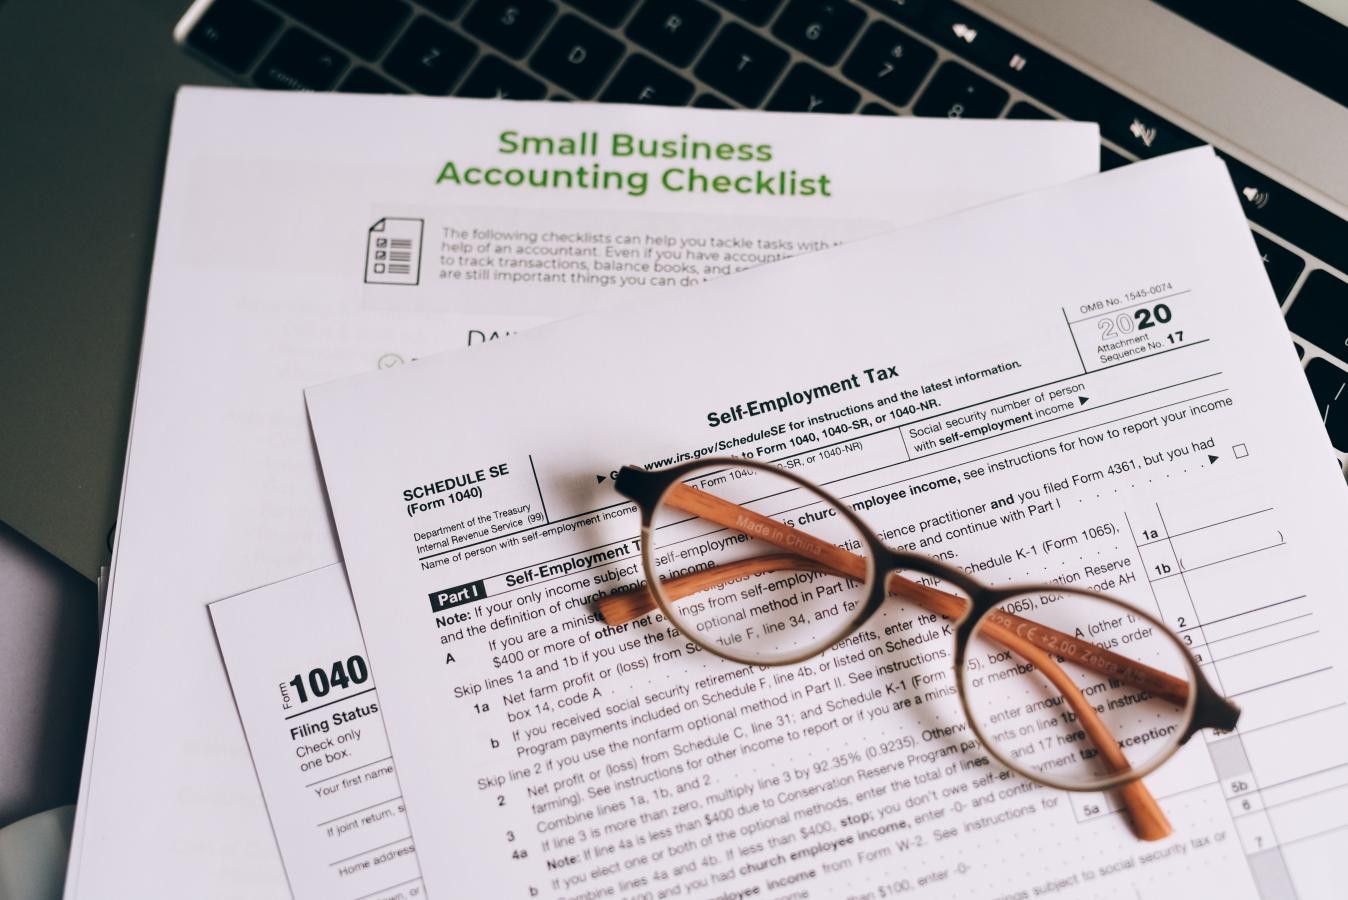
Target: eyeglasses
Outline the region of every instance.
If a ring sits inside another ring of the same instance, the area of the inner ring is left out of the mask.
[[[970,727],[990,755],[1009,768],[1042,785],[1073,791],[1118,790],[1139,837],[1154,841],[1170,834],[1169,821],[1139,779],[1156,769],[1200,729],[1234,729],[1241,710],[1213,689],[1184,645],[1157,617],[1110,596],[1061,582],[991,587],[937,558],[887,546],[887,540],[938,547],[950,532],[969,534],[1000,527],[995,503],[977,503],[877,534],[863,524],[855,511],[897,501],[897,494],[871,494],[849,506],[788,469],[722,456],[651,471],[627,465],[617,474],[615,489],[640,507],[645,586],[599,600],[599,613],[607,624],[619,625],[658,610],[694,644],[728,660],[756,666],[791,666],[835,648],[830,668],[835,677],[812,688],[841,698],[845,685],[897,685],[900,709],[957,694]],[[914,604],[916,616],[896,618],[880,630],[861,630],[890,595]],[[1091,535],[1057,535],[1045,548],[1017,548],[1022,557],[1037,558],[1049,549],[1082,543]],[[953,658],[953,673],[928,664]],[[990,559],[970,568],[990,568],[1006,560]],[[941,638],[953,631],[953,648]]]

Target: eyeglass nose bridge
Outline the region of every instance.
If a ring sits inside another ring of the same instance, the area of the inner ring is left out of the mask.
[[[893,575],[907,576],[910,582],[913,573],[929,576],[957,589],[967,602],[963,611],[950,617],[957,635],[970,629],[978,618],[999,603],[1001,598],[997,592],[989,590],[962,570],[934,558],[891,548],[878,543],[869,550],[876,560],[876,578],[878,585],[888,586]],[[887,587],[880,589],[880,601],[888,600],[890,595]]]

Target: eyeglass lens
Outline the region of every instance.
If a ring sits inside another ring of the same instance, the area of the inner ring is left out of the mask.
[[[827,648],[849,631],[864,609],[870,577],[869,564],[849,572],[837,571],[801,552],[842,547],[864,558],[868,550],[856,526],[838,512],[832,501],[774,471],[751,467],[721,466],[696,471],[665,493],[652,516],[652,563],[669,619],[688,636],[735,659],[749,663],[774,664],[803,658]],[[706,516],[722,510],[689,509],[707,501],[734,504],[744,509],[729,511],[737,526],[731,528]],[[684,484],[697,489],[698,496],[684,490]],[[809,546],[791,546],[801,540],[812,542]],[[779,528],[782,523],[800,531]]]
[[[1173,751],[1189,722],[1190,664],[1185,650],[1168,630],[1125,605],[1097,595],[1066,590],[1031,591],[1006,599],[980,619],[972,632],[961,677],[969,714],[989,749],[1020,770],[1050,784],[1079,789],[1100,785],[1123,773],[1147,771]]]

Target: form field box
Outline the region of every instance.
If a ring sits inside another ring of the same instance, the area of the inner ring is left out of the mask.
[[[1264,811],[1264,801],[1261,794],[1257,791],[1251,791],[1232,798],[1227,801],[1229,811],[1234,819],[1247,815]]]
[[[1272,510],[1266,510],[1171,536],[1170,541],[1184,571],[1195,570],[1235,559],[1251,553],[1281,545],[1284,540]]]
[[[1266,798],[1266,813],[1280,841],[1286,843],[1297,841],[1330,829],[1348,826],[1348,781],[1337,787],[1306,795],[1292,801],[1285,801],[1278,805]]]
[[[1180,565],[1168,541],[1162,540],[1158,542],[1140,546],[1141,557],[1148,579],[1154,581],[1180,574]]]
[[[1179,555],[1185,567],[1182,580],[1192,595],[1194,606],[1204,623],[1227,622],[1234,613],[1244,613],[1289,599],[1299,594],[1288,577],[1295,571],[1295,564],[1286,546],[1281,544],[1259,551],[1235,555],[1234,547],[1225,561],[1192,569],[1193,557],[1181,551]],[[1239,607],[1233,608],[1232,597],[1246,598]]]
[[[1265,804],[1270,808],[1276,808],[1309,798],[1341,792],[1348,788],[1348,764],[1341,764],[1330,768],[1259,789]],[[1348,806],[1348,796],[1340,796],[1338,803]]]
[[[1313,711],[1325,702],[1324,698],[1332,696],[1337,686],[1333,683],[1336,677],[1333,669],[1294,679],[1272,684],[1265,682],[1261,688],[1258,682],[1249,685],[1248,692],[1243,693],[1226,688],[1227,696],[1240,706],[1242,711],[1239,727],[1241,734],[1282,723],[1290,718]]]
[[[1294,650],[1304,655],[1310,650],[1319,649],[1318,645],[1322,643],[1311,618],[1307,616],[1303,618],[1292,618],[1277,620],[1258,628],[1251,628],[1220,637],[1215,637],[1204,629],[1208,653],[1204,658],[1219,664],[1224,676],[1227,670],[1247,665],[1263,666],[1268,664],[1266,653],[1284,645],[1291,645]]]
[[[1247,732],[1241,727],[1243,745],[1253,767],[1259,774],[1260,786],[1271,790],[1279,783],[1344,766],[1341,736],[1348,732],[1348,713],[1342,705],[1297,717],[1296,710],[1284,710],[1284,722],[1274,726]],[[1302,705],[1315,709],[1315,703],[1323,703],[1322,697],[1310,695]],[[1338,780],[1348,780],[1348,769],[1342,769]],[[1287,752],[1287,747],[1296,747],[1298,752],[1292,755]]]
[[[1348,858],[1348,828],[1337,828],[1313,833],[1293,843],[1285,843],[1281,849],[1289,867],[1297,873],[1296,883],[1333,884],[1342,880],[1344,860]]]
[[[1284,705],[1284,717],[1317,708],[1324,704],[1319,699],[1304,695],[1308,686],[1302,683],[1314,677],[1314,673],[1322,666],[1312,666],[1307,646],[1298,646],[1302,640],[1264,645],[1258,649],[1238,657],[1216,662],[1216,666],[1225,694],[1240,704],[1249,703],[1241,697],[1250,697],[1266,691],[1276,691],[1289,685],[1293,692]],[[1296,699],[1297,695],[1305,697],[1304,703]]]
[[[1317,635],[1310,635],[1293,639],[1280,639],[1250,640],[1260,635],[1243,635],[1236,641],[1218,643],[1215,651],[1209,648],[1208,660],[1214,660],[1222,684],[1228,696],[1238,694],[1290,679],[1302,680],[1318,666],[1310,666],[1308,659],[1324,660],[1311,654],[1320,647],[1315,646]],[[1308,698],[1309,703],[1292,705],[1286,712],[1290,715],[1297,711],[1317,708],[1322,702]],[[1247,643],[1237,656],[1225,649],[1227,644],[1235,644],[1239,641]]]
[[[1304,597],[1298,598],[1282,597],[1267,603],[1257,603],[1246,610],[1229,614],[1225,617],[1205,624],[1202,629],[1204,639],[1214,650],[1218,657],[1235,652],[1226,645],[1236,646],[1247,636],[1252,635],[1257,642],[1264,631],[1282,627],[1283,622],[1294,628],[1300,627],[1304,630],[1314,630],[1313,617],[1307,616],[1311,607]],[[1249,644],[1241,644],[1238,649],[1248,649]]]
[[[1235,818],[1236,831],[1239,835],[1242,847],[1247,855],[1261,852],[1275,847],[1277,843],[1277,838],[1270,820],[1265,812],[1257,812],[1252,814]]]

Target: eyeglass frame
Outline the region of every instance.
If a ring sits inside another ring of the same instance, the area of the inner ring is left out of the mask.
[[[1219,693],[1207,679],[1193,654],[1158,617],[1118,597],[1091,590],[1058,584],[1024,583],[1000,588],[984,584],[962,570],[927,555],[891,548],[846,504],[821,487],[793,471],[754,460],[723,456],[711,456],[654,470],[628,465],[622,467],[613,482],[616,492],[637,504],[641,523],[641,554],[650,596],[667,619],[678,627],[679,617],[672,612],[660,585],[653,557],[653,517],[668,491],[691,473],[719,467],[752,468],[784,478],[833,506],[864,540],[868,573],[866,601],[851,623],[826,644],[799,654],[765,662],[741,657],[679,627],[679,631],[706,651],[735,663],[759,666],[788,666],[819,656],[856,633],[869,621],[891,595],[890,576],[906,570],[932,576],[963,591],[968,601],[965,612],[955,620],[955,668],[957,692],[966,720],[986,752],[1008,768],[1040,784],[1066,790],[1096,792],[1138,782],[1168,760],[1197,733],[1207,727],[1230,732],[1240,717],[1240,708]],[[1160,629],[1182,653],[1192,676],[1186,711],[1187,723],[1179,739],[1141,768],[1130,768],[1103,782],[1080,787],[1041,776],[1006,758],[983,731],[969,704],[962,673],[967,663],[968,645],[977,626],[991,612],[1013,597],[1038,592],[1075,595],[1095,598],[1133,612]],[[809,535],[806,531],[779,523],[782,527]]]

